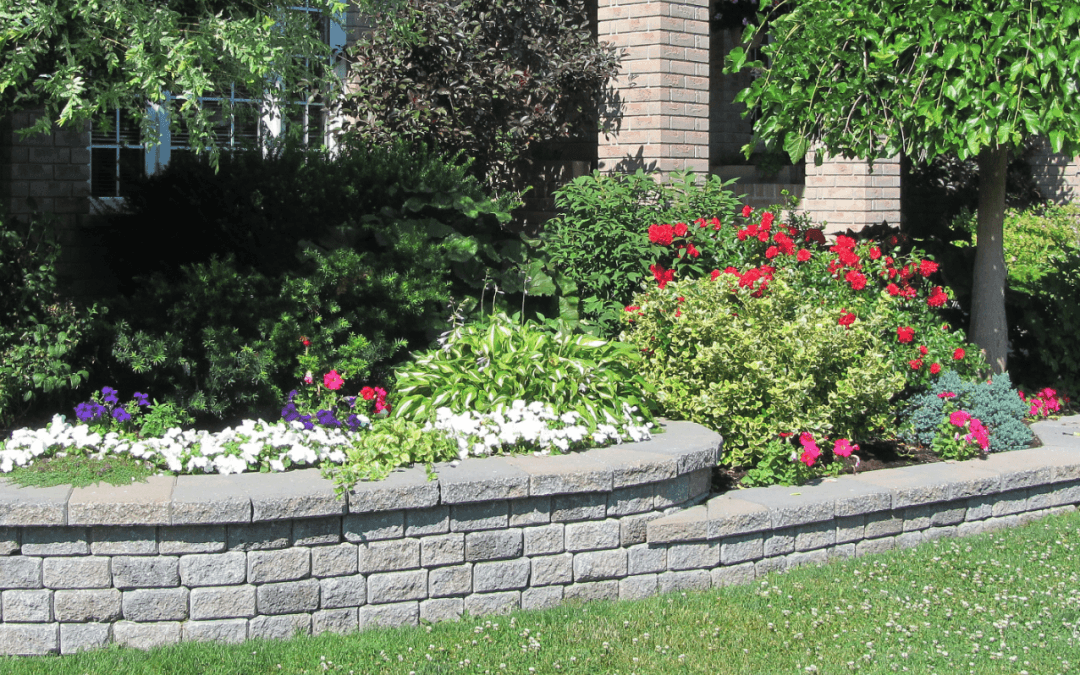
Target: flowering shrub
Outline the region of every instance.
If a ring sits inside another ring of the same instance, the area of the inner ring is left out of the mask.
[[[838,474],[845,459],[853,456],[860,447],[845,438],[836,439],[829,451],[827,442],[823,439],[819,442],[808,431],[799,434],[782,433],[767,443],[760,453],[760,458],[754,466],[748,470],[741,482],[747,486],[790,485],[800,485],[815,477]],[[859,458],[854,455],[854,464],[858,466]],[[822,450],[820,445],[824,445],[826,449]]]
[[[944,410],[945,416],[938,426],[931,447],[941,458],[948,460],[965,460],[990,452],[989,431],[980,420],[964,410],[957,408],[953,402],[957,396],[950,392],[944,392],[938,396],[945,401]]]
[[[1068,402],[1068,397],[1059,397],[1057,392],[1053,389],[1049,388],[1045,388],[1030,396],[1026,396],[1022,390],[1018,392],[1020,399],[1030,406],[1028,413],[1028,419],[1048,419],[1052,414],[1058,413]]]

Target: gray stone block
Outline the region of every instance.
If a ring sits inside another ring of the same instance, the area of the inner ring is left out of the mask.
[[[143,622],[158,621],[179,621],[188,619],[188,599],[189,591],[185,588],[168,588],[166,589],[142,589],[130,591],[125,591],[122,595],[122,608],[124,619]]]
[[[565,546],[568,551],[584,551],[616,548],[620,546],[621,532],[620,522],[615,519],[600,521],[593,521],[570,523],[565,526]]]
[[[310,549],[303,547],[295,547],[281,550],[265,551],[252,551],[247,554],[247,582],[252,583],[261,583],[291,581],[305,578],[310,575],[311,566],[310,562],[311,554]]]
[[[797,490],[784,486],[777,486],[739,490],[738,499],[767,507],[770,513],[773,528],[782,528],[816,522],[832,520],[835,513],[835,502],[840,489],[831,487],[835,484],[820,484],[803,487]]]
[[[241,552],[187,555],[180,557],[178,567],[180,578],[184,586],[190,587],[213,586],[225,586],[244,583],[247,575],[247,559],[245,554]]]
[[[638,575],[661,572],[667,570],[667,546],[650,546],[646,544],[640,544],[627,548],[628,566],[628,575]]]
[[[346,512],[346,498],[337,496],[332,482],[322,477],[319,469],[296,469],[286,472],[272,473],[243,473],[220,477],[228,484],[227,488],[231,493],[246,495],[251,501],[253,523],[269,521],[327,516],[340,516]]]
[[[536,527],[528,527],[523,530],[524,540],[524,555],[529,556],[558,553],[565,550],[564,530],[565,526],[561,523],[555,523]]]
[[[933,514],[937,512],[939,504],[925,505],[903,508],[903,531],[907,532],[925,529],[930,527]]]
[[[295,614],[291,615],[265,616],[257,616],[251,619],[248,624],[248,639],[266,639],[281,640],[303,635],[310,635],[312,631],[312,618],[310,614]]]
[[[311,571],[313,577],[328,577],[357,574],[358,570],[358,545],[347,543],[337,545],[312,547],[311,552]]]
[[[43,584],[42,567],[42,558],[25,556],[14,556],[10,557],[0,557],[0,588],[19,589],[26,589],[41,588]]]
[[[65,623],[59,625],[60,653],[66,655],[84,651],[100,649],[108,646],[111,640],[111,625],[107,623]]]
[[[645,598],[656,594],[658,590],[657,574],[644,574],[642,575],[630,576],[619,581],[619,600],[636,600]]]
[[[678,470],[681,475],[700,469],[712,467],[717,463],[722,445],[722,439],[720,435],[699,425],[688,422],[677,422],[667,421],[663,423],[665,434],[654,437],[653,441],[640,444],[627,444],[631,448],[638,446],[651,452],[678,457]]]
[[[472,592],[472,564],[467,564],[458,566],[444,567],[430,570],[428,574],[428,588],[430,597],[434,598],[464,595]]]
[[[192,525],[194,526],[164,527],[158,528],[158,542],[159,552],[164,555],[205,554],[221,552],[226,549],[226,527],[222,525]]]
[[[795,528],[783,528],[775,530],[764,532],[764,544],[763,551],[765,557],[770,557],[789,554],[795,551]]]
[[[579,553],[574,555],[573,560],[574,582],[598,581],[606,579],[627,577],[627,553],[625,549],[614,549]]]
[[[754,581],[756,577],[755,563],[749,562],[741,564],[714,568],[710,573],[711,582],[714,587],[723,587],[748,584]]]
[[[569,553],[555,555],[532,557],[531,562],[531,585],[535,587],[558,584],[567,584],[573,582],[573,555]]]
[[[967,521],[958,525],[957,528],[956,535],[960,537],[968,536],[982,533],[989,530],[986,525],[987,521],[985,520],[981,520],[977,521]]]
[[[603,448],[596,448],[588,451],[587,455],[589,459],[602,462],[611,468],[613,476],[613,487],[617,489],[625,487],[659,482],[678,476],[678,457],[648,451],[645,444],[632,444],[636,447],[625,444]]]
[[[370,482],[362,481],[353,486],[348,493],[348,509],[350,513],[363,513],[389,511],[400,509],[423,508],[437,505],[440,500],[440,482],[429,480],[426,471],[421,467],[395,470],[382,480]]]
[[[455,504],[524,498],[528,496],[529,475],[520,469],[511,465],[502,458],[490,457],[486,458],[469,458],[459,462],[456,466],[442,465],[437,470],[441,494],[441,502],[445,504]]]
[[[710,538],[710,522],[708,516],[708,507],[704,505],[699,505],[655,519],[647,524],[647,536],[649,543],[656,544],[680,542],[696,540],[704,540]],[[623,545],[628,545],[624,540]]]
[[[1024,512],[1017,515],[1017,525],[1024,525],[1041,519],[1049,515],[1049,509],[1043,509],[1041,510]]]
[[[1051,493],[1051,505],[1055,506],[1072,505],[1080,502],[1080,482],[1076,481],[1055,485],[1054,489]]]
[[[421,565],[425,567],[460,564],[465,560],[465,535],[461,533],[453,533],[445,535],[421,538]]]
[[[789,566],[788,555],[768,558],[764,558],[753,563],[755,576],[757,578],[761,578],[769,574],[774,573],[781,574],[789,570]]]
[[[866,483],[887,489],[892,493],[893,499],[892,508],[899,509],[904,507],[950,500],[950,485],[948,474],[931,465],[923,465],[923,467],[906,467],[891,469],[887,471],[873,471],[864,473],[849,479]]]
[[[922,530],[916,530],[907,532],[897,535],[895,539],[897,548],[911,548],[920,544],[925,540],[925,536]]]
[[[420,566],[420,539],[398,539],[400,540],[379,541],[358,545],[358,571],[365,574],[375,572],[396,571],[412,569]]]
[[[153,555],[158,553],[157,536],[156,528],[151,526],[132,526],[128,527],[95,527],[91,529],[91,553],[95,555]]]
[[[173,490],[176,478],[172,476],[154,475],[143,481],[117,486],[102,484],[74,488],[68,502],[67,522],[71,525],[168,525],[172,523],[170,510]]]
[[[179,557],[173,556],[133,557],[125,556],[111,557],[111,564],[114,587],[122,589],[137,588],[152,588],[173,587],[180,585],[179,566]]]
[[[414,626],[419,625],[419,609],[418,602],[413,601],[376,605],[368,605],[359,609],[359,623],[361,629],[381,627]]]
[[[943,526],[930,528],[923,533],[927,541],[929,541],[944,538],[951,538],[957,536],[957,525],[947,525]]]
[[[604,463],[587,458],[587,453],[574,453],[574,454],[550,456],[513,456],[505,460],[530,475],[529,496],[535,496],[592,492],[610,492],[613,487],[613,476],[611,468]]]
[[[627,516],[620,518],[620,544],[624,547],[647,542],[647,527],[649,522],[666,516],[661,513],[653,512]]]
[[[464,600],[465,610],[472,616],[504,615],[520,609],[520,592],[516,591],[494,593],[476,594],[467,596]]]
[[[427,587],[427,570],[420,570],[374,574],[368,578],[368,604],[378,604],[397,603],[428,598]]]
[[[411,537],[442,534],[449,532],[449,506],[437,506],[424,509],[409,510],[405,512],[405,537]]]
[[[293,521],[292,532],[293,546],[317,546],[338,544],[341,540],[341,518],[336,516],[321,518],[307,518]]]
[[[805,566],[819,566],[827,564],[828,560],[828,550],[824,549],[817,549],[809,551],[798,551],[787,556],[789,569],[792,569]]]
[[[473,592],[480,593],[496,591],[518,590],[529,586],[530,568],[530,563],[528,559],[513,560],[483,563],[476,564],[473,568]]]
[[[1033,486],[1027,490],[1028,497],[1026,505],[1025,511],[1035,511],[1047,509],[1054,505],[1053,494],[1056,486],[1050,485]]]
[[[767,507],[760,504],[749,502],[727,495],[721,495],[708,500],[706,507],[708,523],[706,533],[707,538],[719,538],[769,529],[772,525],[771,516]]]
[[[551,520],[558,522],[604,519],[606,515],[607,502],[611,493],[582,493],[578,494],[557,495],[552,498],[552,507]]]
[[[89,588],[107,588],[113,585],[109,565],[110,557],[51,557],[44,559],[41,568],[44,585],[49,588],[60,589]]]
[[[52,590],[7,590],[2,592],[2,610],[0,614],[5,622],[12,623],[46,623],[52,621]]]
[[[320,600],[320,580],[314,579],[304,579],[306,580],[264,584],[256,587],[256,604],[258,613],[268,615],[282,615],[313,611],[319,608]]]
[[[88,529],[83,527],[48,527],[42,528],[32,527],[22,530],[22,544],[21,551],[23,556],[73,556],[86,555],[90,553]]]
[[[444,621],[456,621],[460,619],[464,611],[464,598],[433,598],[419,603],[419,618],[423,621],[434,623]]]
[[[658,590],[661,594],[680,591],[692,591],[707,590],[712,587],[712,579],[709,571],[701,569],[681,571],[670,571],[659,574],[657,578]]]
[[[968,499],[966,505],[965,520],[970,521],[981,520],[991,517],[994,505],[996,502],[995,496],[976,496]]]
[[[997,472],[1001,479],[1000,489],[1004,492],[1046,484],[1051,481],[1053,460],[1048,457],[1046,452],[1038,449],[1027,449],[1010,452],[991,453],[980,461],[979,467],[989,472]]]
[[[217,524],[250,523],[252,519],[252,507],[250,498],[242,492],[229,489],[227,479],[218,475],[183,475],[177,477],[172,493],[171,520],[172,525],[210,525]],[[176,553],[204,553],[215,552],[220,549],[210,550],[172,551]]]
[[[275,522],[257,523],[249,525],[228,525],[227,530],[227,548],[231,551],[250,551],[284,549],[291,545],[291,521],[285,521]]]
[[[510,529],[480,532],[471,532],[466,535],[465,542],[465,554],[466,560],[471,562],[521,557],[523,549],[522,529]]]
[[[856,556],[860,557],[864,555],[878,553],[896,548],[896,537],[883,537],[875,539],[869,539],[856,543]]]
[[[316,612],[312,615],[312,628],[313,634],[331,633],[341,635],[358,631],[358,608],[347,608],[324,610]]]
[[[608,495],[607,508],[607,515],[612,517],[647,512],[653,509],[655,487],[650,484],[644,484],[615,489]]]
[[[953,506],[953,502],[947,505],[942,505],[931,515],[930,522],[931,527],[937,527],[949,525],[955,525],[964,521],[966,513],[966,506],[964,502],[960,502]]]
[[[59,652],[58,624],[32,624],[2,623],[0,627],[0,655],[27,656],[34,656],[55,653]]]
[[[195,620],[246,618],[256,616],[256,587],[251,585],[240,586],[214,587],[204,587],[191,589],[189,596],[190,610],[190,617]]]
[[[7,556],[15,553],[20,549],[19,538],[19,529],[10,527],[0,527],[0,556]]]
[[[825,521],[817,523],[796,527],[795,545],[796,551],[806,551],[828,547],[836,544],[836,528],[835,521]]]
[[[195,621],[188,621],[183,624],[182,631],[182,641],[215,642],[229,644],[240,644],[248,639],[248,621],[244,619],[225,619],[223,620]]]
[[[823,496],[832,498],[834,502],[834,514],[839,517],[846,517],[878,511],[888,510],[892,508],[892,495],[889,489],[876,485],[855,480],[855,476],[841,476],[833,482],[825,482],[814,485],[812,489],[823,491]]]
[[[689,497],[692,501],[697,498],[708,494],[711,490],[714,466],[693,471],[689,475]]]
[[[68,498],[72,490],[70,484],[45,488],[21,487],[4,480],[0,480],[0,526],[28,527],[33,526],[58,526],[66,524]]]
[[[470,504],[456,504],[451,507],[450,528],[452,532],[468,532],[484,530],[502,529],[508,527],[509,513],[509,501],[495,501]]]
[[[720,543],[720,560],[725,566],[757,559],[763,557],[764,553],[763,545],[764,539],[761,534],[746,534],[723,539]],[[669,568],[671,562],[669,553]]]
[[[668,570],[682,570],[706,568],[711,568],[720,564],[721,554],[721,545],[716,541],[669,544],[667,552]],[[739,558],[740,555],[749,555],[752,548],[755,557],[759,557],[762,550],[762,539],[760,535],[740,535],[753,537],[749,540],[741,544],[733,544],[733,537],[721,541],[730,548],[724,549],[733,562],[740,562],[749,558]]]
[[[384,511],[354,515],[350,514],[343,519],[343,534],[347,542],[356,543],[364,543],[399,538],[404,536],[404,512],[400,510],[394,511]]]
[[[874,538],[898,534],[903,531],[903,519],[895,512],[887,511],[867,514],[865,518],[864,531],[865,538]]]
[[[552,498],[547,496],[510,500],[509,527],[520,527],[528,525],[536,525],[549,523],[551,519],[552,503]]]
[[[836,540],[837,544],[857,541],[863,539],[865,535],[865,516],[860,515],[836,518]]]
[[[690,475],[686,474],[654,484],[654,508],[659,509],[685,503],[690,497]]]
[[[529,588],[522,591],[520,601],[522,610],[536,610],[545,609],[557,606],[563,602],[563,586],[545,586],[547,587]]]
[[[61,590],[56,592],[53,599],[55,620],[62,622],[110,622],[121,618],[121,594],[119,590],[113,589],[98,589],[96,590]]]
[[[827,551],[829,561],[836,560],[844,560],[852,558],[856,556],[856,543],[843,543],[830,547]]]
[[[367,593],[365,576],[355,574],[350,576],[325,578],[320,580],[320,586],[321,608],[326,609],[335,609],[357,607],[366,603]]]
[[[1020,489],[1000,494],[996,496],[996,500],[992,507],[991,514],[993,518],[1020,513],[1027,510],[1027,505],[1028,491],[1024,489]]]
[[[606,580],[593,582],[578,583],[563,587],[564,599],[568,602],[613,601],[618,599],[619,589],[619,580]]]

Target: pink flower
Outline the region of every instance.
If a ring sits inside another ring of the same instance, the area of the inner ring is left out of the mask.
[[[324,375],[324,386],[331,390],[339,390],[343,384],[343,380],[336,370],[332,370]]]
[[[938,393],[938,397],[943,399],[947,399],[954,398],[957,396],[954,392],[943,392],[939,394]]]
[[[964,439],[968,441],[977,443],[983,452],[988,452],[990,443],[988,430],[978,418],[971,418],[970,428],[970,432]]]
[[[848,439],[839,439],[835,442],[833,451],[835,455],[842,457],[849,457],[853,452],[858,450],[860,446],[851,444]]]
[[[968,421],[972,419],[972,416],[967,411],[959,410],[950,414],[949,423],[955,426],[963,428]]]
[[[313,382],[313,374],[309,371],[307,372],[306,372],[303,378],[303,382],[306,384],[312,384]]]
[[[799,436],[799,441],[804,449],[801,455],[800,460],[809,467],[812,467],[821,453],[812,436],[809,432],[804,432]]]

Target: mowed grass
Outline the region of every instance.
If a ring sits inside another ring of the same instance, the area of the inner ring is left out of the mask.
[[[597,603],[411,628],[273,642],[255,641],[235,646],[187,644],[146,652],[112,649],[64,657],[0,658],[0,671],[7,675],[119,673],[352,673],[433,674],[562,673],[667,675],[681,673],[789,673],[1048,674],[1076,672],[1080,656],[1080,511],[1048,517],[1023,527],[968,538],[932,541],[915,548],[772,575],[747,586],[700,592],[677,593],[636,602]]]

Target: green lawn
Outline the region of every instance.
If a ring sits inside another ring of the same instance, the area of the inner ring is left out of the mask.
[[[347,637],[325,636],[282,642],[254,641],[237,646],[186,644],[147,653],[115,649],[74,656],[0,660],[0,671],[7,675],[117,673],[417,673],[617,673],[621,674],[726,673],[1013,673],[1048,674],[1076,672],[1080,656],[1080,512],[1052,516],[1020,528],[957,540],[938,540],[910,549],[771,576],[750,586],[699,593],[679,593],[636,602],[590,604],[406,629],[372,631]]]

